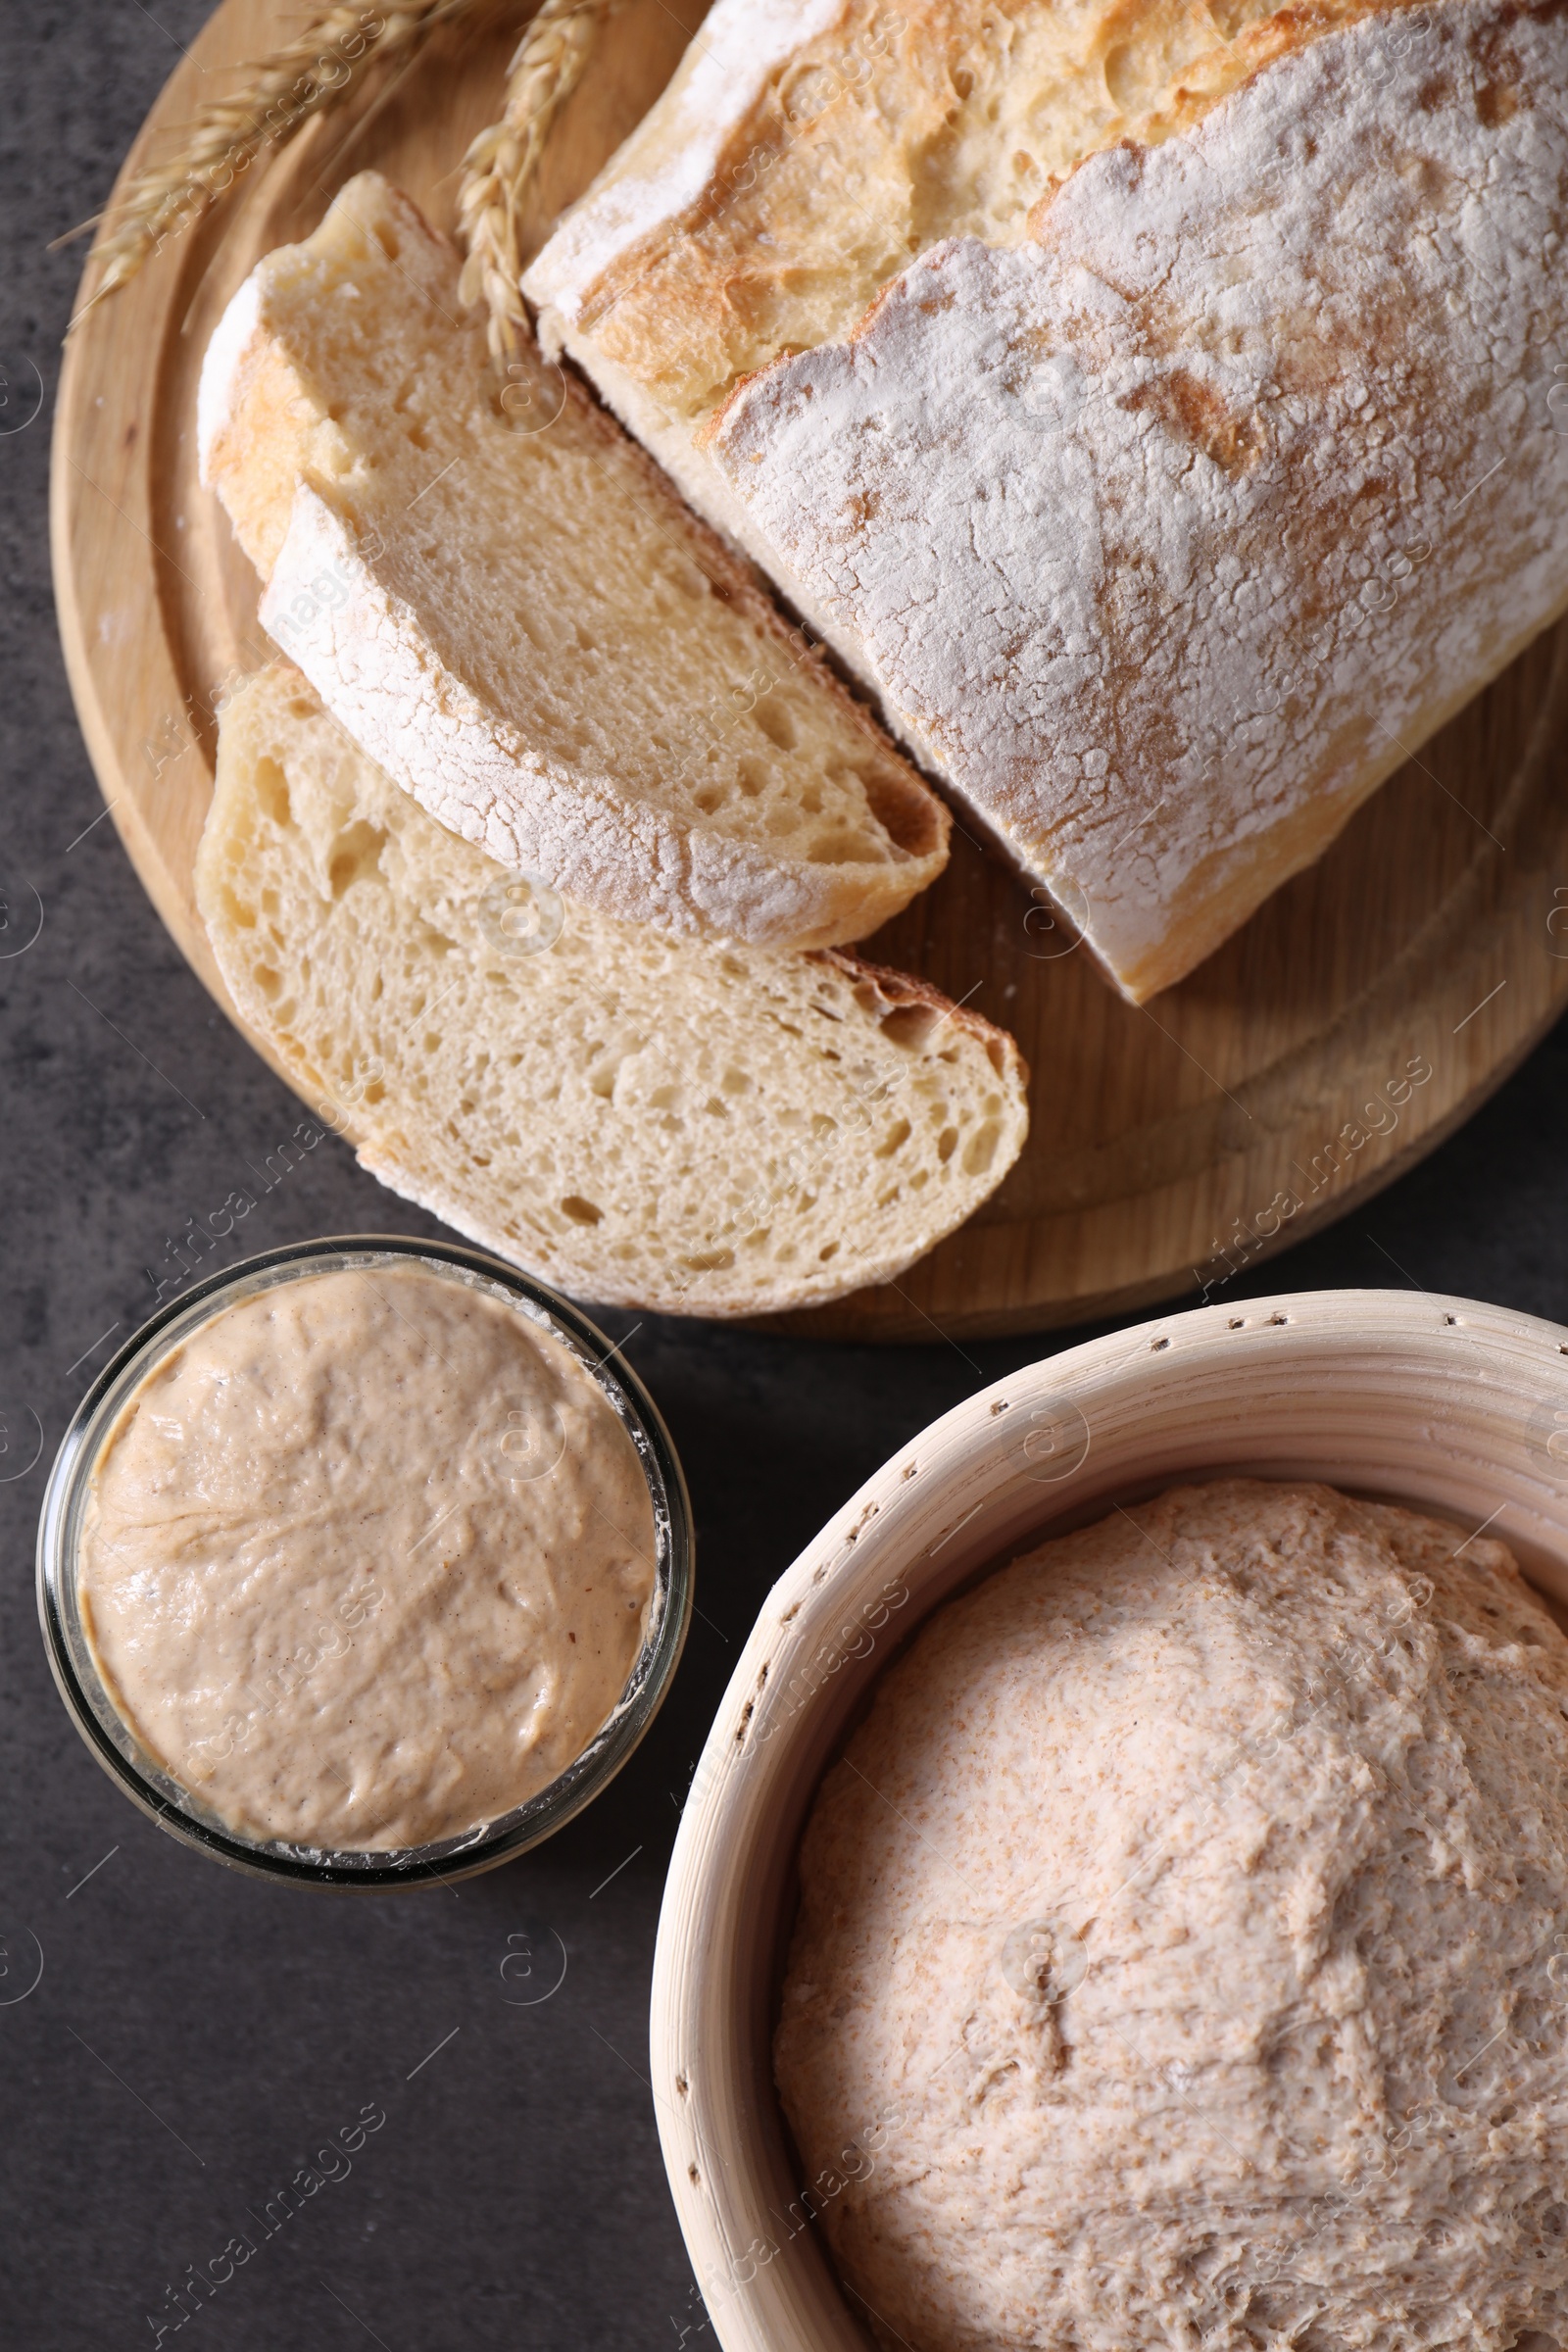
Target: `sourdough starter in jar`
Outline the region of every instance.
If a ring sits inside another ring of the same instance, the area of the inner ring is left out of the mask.
[[[111,1700],[149,1754],[237,1834],[326,1850],[402,1850],[472,1832],[540,1792],[587,1747],[617,1706],[643,1646],[656,1586],[656,1523],[637,1449],[605,1391],[561,1341],[501,1297],[410,1261],[279,1283],[216,1315],[143,1380],[122,1409],[94,1475],[78,1572],[83,1622]]]

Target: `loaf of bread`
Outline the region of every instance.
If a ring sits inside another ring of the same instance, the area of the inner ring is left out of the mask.
[[[718,0],[675,83],[528,272],[546,339],[562,340],[709,514],[746,547],[880,697],[889,719],[1067,910],[1123,992],[1137,1002],[1180,978],[1335,836],[1359,802],[1568,604],[1568,466],[1547,398],[1568,361],[1568,282],[1559,246],[1568,208],[1568,19],[1553,0],[1440,0],[1432,7],[1177,5],[1175,0],[949,0],[890,18],[865,0]]]
[[[354,745],[298,672],[280,662],[247,683],[221,712],[216,795],[197,858],[197,900],[233,1005],[303,1095],[356,1141],[366,1168],[473,1239],[572,1293],[599,1300],[717,1317],[809,1305],[895,1274],[971,1214],[1016,1159],[1027,1130],[1026,1072],[1010,1038],[922,985],[835,953],[797,956],[691,941],[616,920],[525,881],[430,818]]]
[[[487,372],[483,322],[459,302],[460,257],[385,180],[367,172],[347,184],[311,239],[268,255],[234,298],[207,352],[198,416],[202,466],[267,584],[261,618],[359,744],[436,817],[502,861],[531,871],[618,918],[777,947],[817,947],[865,936],[932,880],[947,858],[948,813],[748,573],[575,381],[525,349],[503,385]]]

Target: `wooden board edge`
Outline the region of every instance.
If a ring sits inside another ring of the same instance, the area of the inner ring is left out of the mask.
[[[218,1007],[254,1053],[315,1116],[319,1111],[275,1052],[242,1017],[227,991],[203,925],[187,922],[178,891],[128,791],[128,761],[137,755],[111,714],[84,612],[73,545],[85,498],[109,496],[74,463],[74,448],[82,435],[85,386],[123,334],[116,319],[135,316],[151,349],[162,350],[186,285],[185,256],[177,242],[163,272],[156,253],[127,285],[95,306],[65,338],[51,429],[48,499],[50,564],[58,633],[74,709],[97,784],[128,861],[165,929]],[[228,10],[218,8],[179,64],[169,75],[119,170],[104,213],[113,211],[170,116],[188,112],[187,85],[193,95],[198,76],[243,64],[249,52]],[[161,602],[153,542],[144,527],[120,509],[135,592],[156,612]],[[88,249],[72,310],[74,318],[95,288],[106,224],[101,224]],[[158,650],[168,669],[169,709],[182,709],[181,692],[161,629]],[[140,416],[143,463],[152,447],[151,417]],[[344,1118],[332,1130],[355,1149],[361,1140]],[[188,756],[204,757],[201,744],[193,739]]]

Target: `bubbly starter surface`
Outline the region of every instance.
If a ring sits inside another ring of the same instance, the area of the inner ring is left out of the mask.
[[[617,1704],[641,1649],[657,1576],[654,1508],[636,1448],[607,1396],[560,1341],[504,1299],[414,1263],[326,1272],[278,1285],[227,1309],[179,1347],[128,1398],[96,1470],[78,1570],[83,1619],[111,1698],[150,1754],[242,1836],[330,1849],[395,1850],[458,1835],[504,1814],[549,1784],[586,1747]]]

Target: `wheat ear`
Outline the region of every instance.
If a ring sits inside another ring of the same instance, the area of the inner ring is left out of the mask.
[[[167,239],[201,218],[267,145],[284,143],[312,117],[337,107],[351,88],[360,88],[368,70],[400,56],[407,61],[435,25],[496,6],[496,0],[380,0],[379,6],[336,5],[316,16],[294,41],[251,68],[246,88],[202,109],[184,130],[178,148],[138,173],[112,212],[81,224],[85,230],[108,219],[112,223],[98,251],[102,266],[95,291],[71,321],[74,327],[97,302],[126,282]]]
[[[460,287],[464,302],[487,304],[489,351],[502,373],[529,329],[519,286],[522,264],[518,229],[524,197],[540,162],[555,116],[577,83],[601,24],[613,12],[618,0],[543,0],[509,67],[505,107],[501,120],[474,138],[466,156],[459,201],[460,228],[468,253]]]

